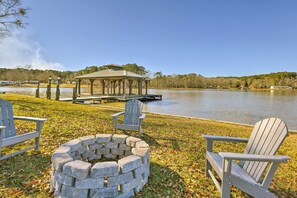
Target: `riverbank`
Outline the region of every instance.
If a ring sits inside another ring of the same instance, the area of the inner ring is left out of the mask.
[[[147,113],[143,128],[145,133],[141,138],[150,144],[151,152],[151,175],[147,184],[137,197],[205,197],[218,196],[219,194],[211,180],[204,175],[205,153],[206,142],[201,136],[202,134],[223,135],[241,137],[248,137],[253,127],[216,122],[205,120],[185,118]],[[41,134],[41,144],[39,153],[33,151],[1,161],[0,172],[0,195],[3,197],[48,197],[51,159],[52,154],[60,145],[69,140],[87,135],[99,133],[112,133],[113,129],[112,124],[111,115],[119,110],[115,109],[98,106],[92,106],[66,103],[13,94],[5,94],[0,97],[11,101],[14,105],[15,115],[38,117],[43,117],[48,118]],[[282,164],[278,170],[269,189],[280,197],[297,197],[297,183],[296,179],[297,171],[297,152],[294,148],[297,140],[297,134],[290,134],[283,144],[278,153],[280,155],[287,155],[293,159],[286,164]],[[223,143],[221,144],[215,144],[215,150],[242,152],[245,146],[241,144],[235,144]],[[243,193],[236,189],[232,189],[232,195],[238,197],[244,197]],[[28,130],[32,125],[23,125],[17,122],[18,130],[23,129]],[[13,148],[8,148],[3,152],[10,152]]]
[[[213,120],[204,118],[200,118],[191,116],[186,116],[170,114],[154,112],[152,112],[142,111],[145,113],[155,114],[156,115],[169,116],[181,118],[191,119],[195,119],[208,121],[215,122],[231,124],[236,125],[244,126],[253,127],[254,125],[242,123],[226,121],[222,120]],[[121,102],[117,102],[107,103],[102,102],[102,103],[94,105],[93,105],[94,107],[99,106],[102,108],[113,109],[121,111],[123,111],[125,107],[125,103]],[[296,133],[297,135],[297,130],[290,130],[289,128],[289,133]]]

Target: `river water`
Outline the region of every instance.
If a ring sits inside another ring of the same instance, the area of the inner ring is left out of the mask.
[[[242,123],[247,124],[253,124],[262,119],[269,117],[279,117],[285,121],[291,130],[297,130],[297,90],[267,90],[261,91],[239,90],[219,90],[197,89],[184,90],[164,89],[150,89],[149,94],[162,94],[164,99],[160,101],[148,102],[144,103],[144,111],[169,114],[202,118]],[[35,88],[20,88],[0,87],[0,92],[20,93],[30,95],[35,95]],[[72,97],[72,88],[61,88],[61,97]],[[40,88],[41,97],[45,97],[46,88]],[[82,91],[88,92],[88,89]],[[55,92],[54,88],[51,92]],[[54,93],[52,97],[54,99]]]

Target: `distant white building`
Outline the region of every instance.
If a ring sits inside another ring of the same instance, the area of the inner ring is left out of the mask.
[[[0,86],[4,86],[13,85],[16,83],[13,81],[0,81]]]
[[[288,86],[270,86],[270,89],[292,89],[292,87]]]

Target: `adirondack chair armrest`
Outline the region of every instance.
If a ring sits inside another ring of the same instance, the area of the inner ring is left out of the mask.
[[[44,122],[48,119],[44,118],[40,118],[30,117],[18,116],[14,116],[14,119],[17,120],[27,121],[36,122],[36,131],[39,131],[39,133],[42,129]]]
[[[207,142],[207,151],[212,152],[213,148],[213,142],[215,141],[232,142],[239,143],[237,142],[242,143],[247,143],[248,141],[248,139],[244,138],[231,137],[225,136],[220,136],[204,135],[203,133],[202,137],[205,138],[206,138]]]
[[[138,118],[141,120],[143,120],[146,116],[147,115],[143,113],[144,114],[140,114],[142,115]]]
[[[286,162],[292,158],[285,156],[263,155],[247,154],[236,153],[224,152],[219,152],[219,155],[223,158],[229,160],[236,160],[251,161],[255,161],[270,162],[274,162],[279,163]]]
[[[48,119],[42,118],[29,117],[19,116],[14,116],[14,119],[17,120],[29,121],[38,122],[43,122],[47,120]]]
[[[144,113],[140,115],[142,116],[139,117],[139,124],[140,128],[146,115]]]
[[[217,141],[232,142],[241,142],[245,143],[248,142],[248,139],[246,138],[228,137],[230,136],[220,136],[204,135],[203,133],[202,137],[208,139],[206,140]]]
[[[121,115],[125,114],[125,112],[121,112],[111,115],[114,123],[115,125],[117,122],[117,117]]]
[[[126,112],[121,112],[111,115],[113,118],[117,117],[125,113]]]

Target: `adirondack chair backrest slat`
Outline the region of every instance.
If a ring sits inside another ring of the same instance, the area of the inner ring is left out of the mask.
[[[286,135],[283,137],[280,135],[285,134],[287,133],[282,130],[286,130],[286,127],[284,123],[279,119],[275,119],[275,121],[272,126],[271,131],[278,131],[281,133],[275,134],[274,134],[270,132],[267,136],[265,140],[265,142],[261,143],[263,145],[260,147],[258,147],[257,151],[261,153],[258,154],[269,155],[274,155],[276,152],[278,148],[279,147],[275,147],[275,145],[279,145],[280,146],[283,140],[286,136]],[[263,163],[255,162],[255,164],[253,168],[251,169],[250,174],[254,175],[257,180],[260,179],[262,173],[265,169],[267,167],[268,163]]]
[[[139,118],[141,115],[141,102],[138,100],[131,100],[127,102],[126,102],[125,106],[124,123],[125,124],[135,125],[139,125]]]
[[[4,137],[0,137],[2,138],[6,138],[11,137],[16,135],[15,125],[14,122],[13,113],[12,104],[9,102],[2,99],[0,99],[0,108],[1,112],[0,114],[1,118],[0,123],[1,121],[0,125],[5,126],[6,126]]]
[[[270,118],[262,120],[256,123],[253,131],[248,142],[244,153],[247,154],[272,155],[275,154],[287,135],[288,135],[288,130],[286,125],[283,121],[278,118]],[[261,178],[268,164],[269,163],[263,162],[242,161],[241,165],[246,172],[248,173],[258,182]]]

